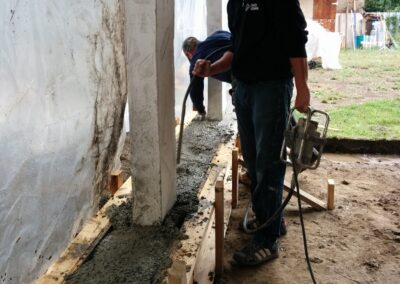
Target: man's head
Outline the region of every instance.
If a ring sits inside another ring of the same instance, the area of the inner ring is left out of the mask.
[[[192,59],[193,55],[196,50],[197,47],[200,42],[197,38],[193,37],[189,37],[185,39],[182,45],[182,49],[187,58],[190,60]]]

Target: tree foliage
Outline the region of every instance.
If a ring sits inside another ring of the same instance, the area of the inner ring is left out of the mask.
[[[392,35],[392,36],[397,37],[399,30],[399,21],[397,17],[396,16],[386,17],[386,26],[387,26],[389,30]]]
[[[364,7],[365,11],[370,12],[383,12],[396,11],[400,11],[400,0],[365,0],[365,4]]]

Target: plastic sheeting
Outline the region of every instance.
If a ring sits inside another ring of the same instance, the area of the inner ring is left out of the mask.
[[[3,0],[0,4],[0,169],[2,175],[0,182],[0,283],[29,283],[46,270],[50,262],[57,258],[86,219],[97,209],[99,193],[107,184],[122,124],[123,107],[126,97],[123,27],[123,7],[120,0],[87,1],[82,0],[57,1]]]
[[[339,33],[329,32],[318,23],[314,21],[307,19],[307,29],[309,33],[306,48],[308,60],[311,60],[318,57],[321,57],[322,67],[326,69],[341,69],[341,66],[339,62],[339,58],[341,43],[341,37]]]
[[[185,39],[190,36],[194,36],[200,40],[207,38],[207,9],[206,0],[177,0],[175,3],[175,36],[174,40],[175,72],[175,112],[176,116],[180,116],[183,99],[188,86],[190,82],[189,71],[189,62],[182,51],[182,44]],[[187,106],[191,105],[190,99],[189,97]],[[205,86],[205,95],[207,90]]]

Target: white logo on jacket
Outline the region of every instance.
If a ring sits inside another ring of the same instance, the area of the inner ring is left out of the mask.
[[[257,3],[246,3],[245,8],[245,10],[246,12],[250,10],[251,11],[258,11],[259,9],[259,7]],[[244,6],[244,1],[243,4],[242,6]]]

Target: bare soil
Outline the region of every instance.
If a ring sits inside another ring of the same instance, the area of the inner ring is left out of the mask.
[[[328,178],[335,180],[335,210],[318,212],[305,204],[303,208],[309,251],[314,272],[318,283],[400,283],[400,156],[325,154],[319,168],[314,171],[306,171],[300,175],[300,188],[326,201]],[[344,53],[342,63],[345,67],[341,70],[324,70],[320,68],[310,70],[309,77],[312,94],[325,93],[322,97],[314,95],[311,103],[314,108],[327,111],[337,107],[376,100],[400,97],[400,89],[398,83],[399,68],[393,67],[393,61],[399,54],[397,50],[392,56],[389,52],[353,53]],[[279,240],[280,258],[256,268],[245,268],[236,266],[232,260],[233,253],[247,243],[251,237],[242,232],[239,227],[249,196],[248,189],[242,185],[240,194],[242,199],[238,209],[233,210],[226,238],[224,273],[220,283],[312,283],[305,260],[297,202],[294,197],[285,211],[286,220],[288,224],[288,233]],[[342,144],[330,145],[330,151],[360,152],[399,153],[399,141],[386,141],[361,143],[349,140],[347,146]],[[286,175],[291,175],[290,167]],[[335,99],[329,100],[329,96]]]
[[[400,85],[399,81],[400,71],[398,64],[400,57],[400,50],[359,50],[355,51],[347,50],[342,50],[340,56],[340,62],[343,68],[339,70],[332,70],[316,68],[309,71],[309,85],[312,96],[311,103],[314,108],[327,111],[340,106],[352,104],[359,104],[375,100],[400,98]]]
[[[400,283],[400,156],[349,155],[325,154],[319,168],[315,171],[306,171],[300,175],[301,188],[321,199],[326,200],[327,178],[333,178],[336,183],[335,210],[318,212],[304,204],[304,213],[310,256],[318,283]],[[185,236],[178,230],[186,215],[194,211],[197,205],[196,192],[206,173],[217,145],[231,136],[235,128],[235,119],[229,118],[223,123],[207,122],[194,122],[185,133],[182,163],[177,169],[178,202],[163,225],[149,228],[134,227],[131,223],[131,204],[126,204],[110,213],[113,221],[113,231],[105,237],[79,271],[68,278],[68,283],[161,283],[166,269],[169,265],[169,254]],[[285,212],[289,232],[279,240],[280,258],[256,268],[244,268],[234,265],[231,260],[234,252],[245,244],[251,237],[238,229],[249,194],[247,189],[242,185],[240,195],[240,207],[233,211],[226,237],[224,273],[220,283],[312,283],[305,262],[297,206],[294,197]],[[375,77],[367,75],[368,66],[358,66],[351,74],[341,70],[339,78],[337,72],[319,69],[310,71],[310,87],[314,90],[329,90],[341,92],[339,98],[327,103],[315,96],[311,104],[316,108],[327,111],[338,106],[384,98],[399,97],[398,77],[383,78],[379,71]],[[129,176],[129,154],[125,151],[122,158],[124,172]],[[398,67],[390,72],[398,75]]]
[[[300,188],[323,200],[326,200],[328,178],[332,178],[336,181],[335,192],[335,202],[336,208],[332,211],[317,212],[303,202],[303,208],[309,251],[314,272],[318,283],[399,283],[400,277],[400,174],[400,157],[326,154],[319,168],[314,171],[306,171],[300,175]],[[297,199],[293,198],[285,211],[285,215],[288,226],[288,233],[279,240],[280,258],[256,268],[245,268],[236,266],[232,261],[233,252],[245,245],[251,236],[245,234],[238,228],[248,199],[248,189],[242,186],[240,207],[232,211],[231,220],[226,237],[225,256],[225,271],[221,283],[311,283],[305,260],[301,230],[297,206]]]

